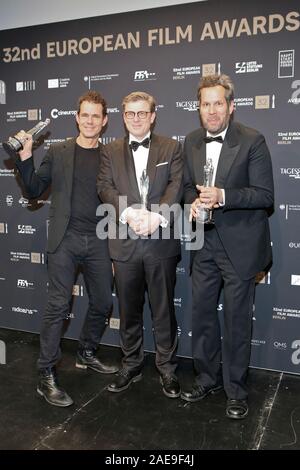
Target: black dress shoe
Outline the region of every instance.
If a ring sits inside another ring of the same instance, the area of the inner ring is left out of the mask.
[[[223,385],[216,385],[211,387],[207,387],[200,385],[195,384],[192,388],[192,390],[188,392],[182,392],[181,394],[181,398],[186,401],[191,402],[195,402],[200,400],[204,398],[210,394],[214,394],[217,393],[223,389]]]
[[[179,383],[177,377],[173,375],[161,375],[160,378],[160,384],[161,382],[163,388],[163,392],[167,397],[172,398],[177,398],[179,397],[181,392]]]
[[[108,365],[101,362],[96,356],[94,351],[85,349],[86,350],[79,350],[77,353],[76,363],[76,367],[82,369],[86,369],[88,368],[100,373],[105,374],[115,374],[118,370],[117,366]]]
[[[248,405],[246,400],[227,399],[226,412],[226,416],[232,419],[244,419],[248,414]]]
[[[142,375],[141,372],[131,371],[127,369],[124,368],[120,370],[116,376],[114,381],[109,385],[108,385],[107,389],[112,392],[120,392],[125,390],[129,388],[129,387],[132,383],[140,381],[142,379]]]
[[[55,406],[62,407],[67,407],[73,404],[73,400],[71,398],[59,385],[57,380],[55,368],[48,368],[40,370],[39,375],[39,380],[37,388],[37,393],[41,396],[43,396],[48,403]]]

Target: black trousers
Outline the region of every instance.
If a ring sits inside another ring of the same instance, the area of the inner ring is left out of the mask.
[[[64,323],[68,316],[74,282],[79,265],[83,266],[83,274],[89,301],[88,308],[80,335],[80,345],[87,349],[96,349],[106,326],[106,321],[112,309],[112,285],[113,281],[111,261],[109,256],[107,240],[99,240],[96,235],[82,235],[68,230],[55,253],[48,254],[48,272],[49,282],[48,303],[43,317],[40,338],[40,356],[38,362],[38,369],[53,367],[61,357],[60,344]]]
[[[144,357],[143,342],[143,311],[146,288],[148,293],[152,317],[153,330],[156,349],[156,367],[161,374],[174,374],[177,366],[176,354],[178,341],[177,336],[177,325],[174,306],[174,292],[176,277],[176,266],[178,262],[178,256],[165,259],[157,259],[154,253],[149,250],[148,240],[139,239],[133,256],[126,262],[114,261],[115,279],[119,303],[120,323],[120,342],[123,354],[123,367],[132,371],[141,371]]]
[[[246,385],[246,381],[250,355],[255,279],[243,280],[238,276],[229,259],[220,240],[216,228],[205,231],[205,239],[203,248],[196,252],[193,262],[192,271],[193,309],[192,320],[192,345],[194,364],[197,384],[210,387],[223,382],[227,397],[231,399],[246,399],[248,394]],[[221,286],[224,285],[224,322],[223,339],[221,342],[221,333],[217,309]]]

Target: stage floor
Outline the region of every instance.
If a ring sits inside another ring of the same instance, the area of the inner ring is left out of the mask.
[[[191,405],[179,399],[170,399],[164,396],[154,364],[154,354],[147,353],[142,381],[134,384],[126,391],[119,393],[110,393],[106,388],[112,377],[89,371],[79,370],[74,367],[77,342],[70,340],[62,340],[63,358],[58,371],[60,382],[76,403],[70,408],[59,408],[48,405],[36,392],[36,363],[39,347],[39,335],[4,329],[0,329],[0,339],[6,343],[7,349],[6,365],[0,365],[0,402],[1,406],[0,449],[5,450],[107,450],[111,451],[160,450],[274,450],[291,450],[300,449],[300,376],[260,370],[250,369],[249,378],[249,417],[240,421],[229,420],[225,415],[226,398],[223,392]],[[180,359],[178,374],[183,389],[190,386],[192,378],[192,360]],[[121,357],[119,348],[100,346],[99,357],[118,363]]]

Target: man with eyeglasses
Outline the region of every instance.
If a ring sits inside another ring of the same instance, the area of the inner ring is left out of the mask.
[[[79,131],[79,136],[50,147],[39,168],[35,171],[32,155],[32,136],[22,131],[16,137],[26,140],[17,160],[16,165],[23,180],[28,197],[33,198],[39,197],[51,184],[52,199],[49,214],[48,247],[48,265],[49,287],[47,307],[43,316],[40,337],[40,354],[38,362],[39,380],[37,391],[49,404],[60,407],[72,406],[73,400],[57,382],[56,365],[61,357],[60,342],[65,321],[68,317],[74,282],[79,267],[81,265],[89,299],[88,308],[79,339],[79,346],[77,354],[76,367],[83,369],[90,369],[103,374],[109,374],[117,372],[117,367],[103,363],[95,355],[112,307],[112,268],[106,239],[99,239],[96,235],[96,226],[99,220],[95,212],[100,202],[96,188],[96,177],[99,168],[102,146],[99,142],[100,135],[107,122],[107,104],[99,92],[90,91],[79,98],[76,120]]]
[[[98,181],[98,191],[102,202],[113,205],[115,219],[118,229],[118,236],[109,238],[110,253],[113,260],[120,315],[120,339],[123,356],[123,366],[107,389],[112,392],[120,392],[127,389],[133,383],[141,380],[144,357],[143,342],[143,309],[146,289],[151,309],[156,353],[155,360],[164,394],[170,398],[180,397],[180,386],[176,376],[177,326],[174,308],[174,290],[177,264],[180,256],[180,240],[174,237],[174,221],[176,213],[161,210],[161,205],[168,208],[179,203],[181,199],[183,166],[181,145],[172,139],[157,135],[151,132],[156,117],[154,97],[144,92],[133,92],[123,99],[123,118],[128,134],[124,139],[117,140],[106,146],[102,156]]]

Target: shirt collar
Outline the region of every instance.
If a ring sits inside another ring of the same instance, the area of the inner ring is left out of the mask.
[[[228,125],[227,128],[220,133],[216,135],[212,135],[212,134],[208,132],[210,131],[206,131],[206,136],[209,137],[216,137],[221,136],[223,139],[224,141],[226,133],[228,129]]]
[[[142,142],[144,139],[149,138],[150,140],[151,132],[150,130],[142,139],[139,139],[135,137],[130,133],[129,134],[129,144],[133,141]]]

